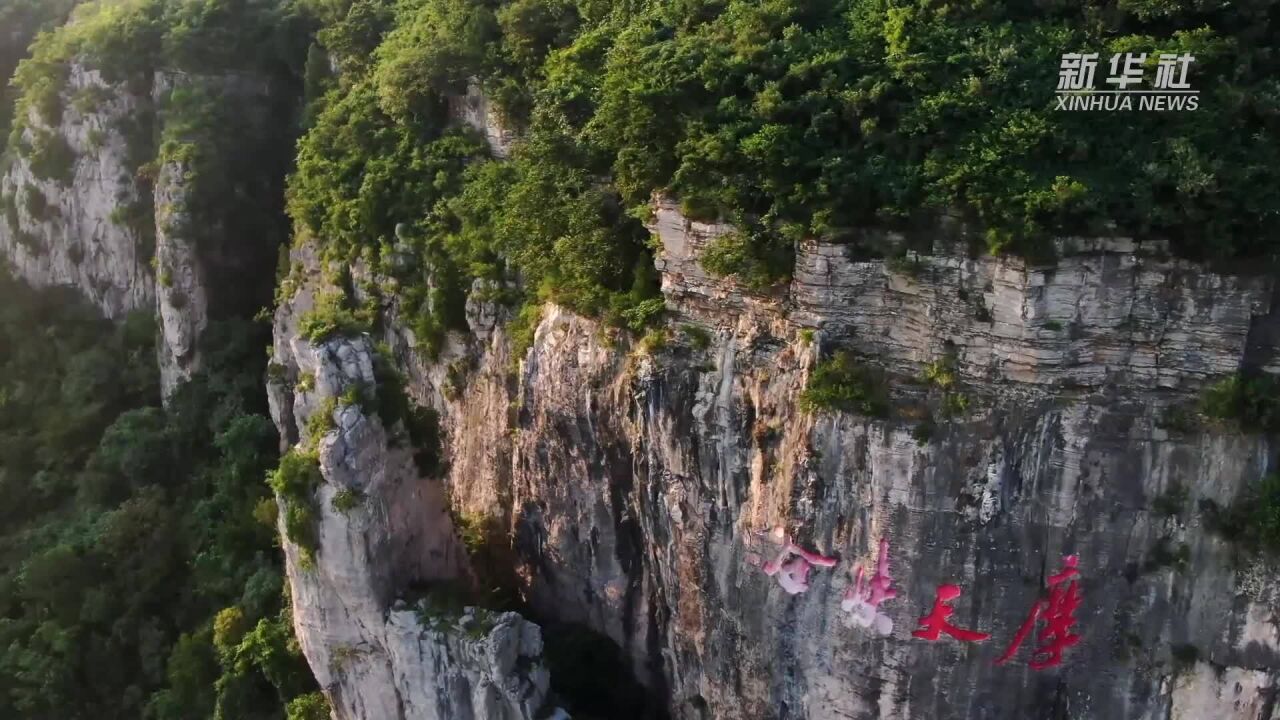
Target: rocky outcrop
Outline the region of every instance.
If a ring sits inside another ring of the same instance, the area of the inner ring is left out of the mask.
[[[453,122],[473,128],[484,137],[494,157],[506,159],[509,155],[519,135],[504,118],[496,105],[483,91],[478,82],[473,79],[469,83],[465,94],[448,97],[449,116]]]
[[[1190,720],[1215,717],[1266,718],[1273,716],[1275,705],[1275,676],[1262,671],[1237,668],[1221,668],[1208,663],[1196,662],[1194,666],[1179,674],[1173,686],[1170,720]]]
[[[146,190],[137,180],[128,137],[121,129],[143,122],[150,112],[150,100],[121,85],[106,82],[98,71],[77,65],[71,68],[63,94],[64,106],[59,124],[49,128],[34,110],[20,141],[30,147],[41,142],[64,143],[70,155],[64,178],[38,178],[28,157],[16,157],[0,179],[0,194],[6,199],[6,222],[0,224],[0,249],[17,275],[33,286],[72,285],[109,318],[121,318],[133,310],[155,307],[154,283],[150,266],[152,252]],[[144,134],[149,144],[150,127],[136,127],[134,132]],[[71,103],[71,98],[87,99]]]
[[[809,242],[799,250],[792,283],[777,295],[748,293],[734,283],[712,278],[696,261],[707,244],[730,229],[725,226],[687,221],[671,201],[657,202],[652,227],[665,248],[659,263],[670,305],[683,318],[716,324],[729,312],[761,322],[784,317],[791,327],[821,330],[827,338],[871,356],[892,371],[911,374],[955,346],[962,375],[986,382],[1078,387],[1111,386],[1177,388],[1238,370],[1251,327],[1270,310],[1272,278],[1265,275],[1246,277],[1215,274],[1193,263],[1168,259],[1162,245],[1142,246],[1128,239],[1069,238],[1058,241],[1061,260],[1052,266],[1034,267],[1021,261],[987,256],[971,259],[958,251],[947,255],[908,257],[894,263],[852,260],[847,246]]]
[[[209,318],[209,304],[204,266],[197,254],[195,244],[183,233],[193,220],[187,208],[187,190],[184,184],[185,170],[181,162],[168,162],[161,165],[155,186],[156,230],[155,266],[157,271],[156,295],[160,335],[157,351],[163,393],[167,396],[180,384],[188,380],[199,365],[199,338],[207,327]]]
[[[378,415],[363,408],[381,391],[372,340],[366,335],[313,343],[300,336],[299,321],[314,308],[317,295],[338,290],[322,280],[318,260],[305,248],[294,255],[303,281],[276,314],[270,401],[272,414],[287,444],[315,448],[323,481],[311,497],[317,545],[310,552],[284,542],[295,626],[301,646],[338,719],[435,720],[532,720],[545,705],[549,676],[541,661],[541,636],[538,627],[514,613],[498,614],[471,607],[457,616],[436,609],[453,586],[470,582],[466,558],[452,522],[443,482],[424,474],[401,421],[388,427]]]
[[[175,71],[156,71],[147,82],[107,83],[97,70],[75,64],[60,95],[64,107],[58,124],[50,126],[34,111],[22,136],[26,146],[66,143],[70,165],[64,177],[43,179],[34,172],[30,153],[16,159],[0,179],[0,194],[5,198],[6,222],[0,225],[0,250],[19,277],[36,286],[65,285],[74,287],[110,318],[119,319],[135,310],[154,311],[158,320],[157,355],[165,398],[200,367],[199,339],[214,316],[252,313],[254,303],[264,303],[271,274],[268,264],[274,257],[269,234],[253,239],[258,251],[229,252],[227,235],[235,234],[227,218],[254,217],[277,212],[278,199],[258,198],[253,186],[278,182],[284,170],[271,167],[268,154],[255,152],[256,144],[268,144],[279,130],[264,110],[240,114],[235,143],[252,166],[246,173],[233,168],[223,177],[197,178],[188,159],[164,156],[155,146],[156,137],[169,143],[210,142],[208,137],[188,137],[181,119],[170,123],[168,106],[175,90],[213,94],[222,103],[262,109],[271,89],[260,76],[236,73],[197,76]],[[215,194],[234,199],[236,207],[218,208],[217,217],[196,214],[197,196]]]
[[[398,681],[403,690],[400,695],[404,718],[451,720],[530,720],[543,717],[540,712],[546,699],[549,676],[542,662],[542,640],[540,628],[514,613],[492,614],[478,608],[466,608],[458,620],[438,620],[420,611],[392,610],[388,622],[388,647],[391,663],[402,676]],[[352,717],[375,717],[369,714]]]

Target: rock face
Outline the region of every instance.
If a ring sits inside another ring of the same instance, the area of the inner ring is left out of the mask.
[[[314,446],[323,480],[313,497],[317,543],[312,558],[292,543],[284,541],[295,625],[301,646],[338,719],[435,720],[532,720],[543,706],[548,690],[548,674],[541,662],[540,628],[512,613],[498,615],[471,607],[457,618],[431,610],[433,593],[444,583],[469,579],[465,556],[451,519],[443,482],[423,475],[401,425],[388,426],[349,398],[379,387],[372,340],[367,336],[312,343],[299,335],[298,322],[315,304],[316,294],[337,291],[321,280],[317,260],[305,251],[297,258],[306,280],[276,313],[272,384],[268,392],[273,416],[286,442]],[[425,590],[426,596],[416,603],[404,600]],[[316,438],[317,425],[333,427]]]
[[[209,306],[205,270],[190,239],[183,236],[182,229],[192,220],[186,208],[186,196],[183,179],[186,173],[181,163],[171,162],[161,165],[155,188],[155,206],[157,210],[155,262],[158,273],[156,288],[158,317],[162,342],[158,343],[158,361],[163,390],[166,396],[181,383],[189,379],[199,363],[198,340],[208,324]]]
[[[64,96],[97,97],[92,107],[66,102],[59,125],[48,127],[33,113],[22,140],[30,145],[40,130],[64,141],[75,157],[67,180],[37,178],[27,159],[18,156],[0,180],[0,192],[14,212],[0,226],[0,249],[18,275],[34,286],[73,285],[109,318],[120,318],[132,310],[155,306],[154,283],[150,269],[151,247],[146,234],[149,228],[133,222],[129,211],[144,201],[121,126],[149,114],[149,98],[105,81],[97,70],[75,65],[69,74]],[[28,200],[35,192],[44,202]]]
[[[1184,418],[1206,383],[1238,369],[1247,356],[1273,358],[1273,278],[1220,275],[1125,240],[1065,240],[1053,269],[950,252],[894,262],[854,259],[845,247],[812,242],[801,248],[792,282],[768,292],[752,293],[702,270],[697,256],[726,227],[688,222],[671,203],[658,202],[652,228],[662,245],[658,264],[672,321],[666,346],[649,354],[622,346],[596,323],[548,305],[514,380],[507,338],[493,311],[468,313],[482,333],[452,338],[439,362],[427,363],[411,353],[413,338],[388,308],[386,337],[415,397],[443,411],[449,468],[444,491],[454,511],[488,516],[509,531],[519,563],[520,590],[538,617],[586,625],[615,641],[634,672],[674,718],[1091,718],[1122,720],[1207,717],[1262,720],[1275,716],[1280,682],[1280,585],[1276,569],[1211,532],[1212,505],[1227,506],[1277,465],[1274,439]],[[800,397],[818,361],[843,348],[883,371],[892,407],[887,419],[805,408]],[[839,557],[836,568],[813,567],[807,593],[791,595],[756,565],[775,556],[774,528],[783,528],[803,547]],[[892,596],[876,608],[886,619],[869,622],[841,607],[859,569],[873,577],[883,538]],[[956,586],[949,623],[990,636],[978,641],[913,635],[945,586]],[[314,649],[343,604],[315,608],[298,624]],[[1070,628],[1059,666],[1030,667],[1048,659],[1049,623],[1057,618]],[[356,553],[342,574],[365,572]],[[1030,634],[1008,654],[1028,617]],[[293,336],[278,317],[277,337]]]
[[[542,641],[540,629],[515,613],[487,616],[478,608],[468,608],[458,621],[437,622],[437,628],[425,627],[422,614],[406,610],[393,610],[388,620],[388,649],[391,663],[402,675],[398,679],[403,715],[398,717],[447,720],[531,720],[538,716],[546,695],[549,675],[541,663]],[[397,717],[393,715],[360,715],[352,717]]]
[[[158,158],[153,138],[185,142],[180,132],[171,132],[164,111],[172,93],[179,89],[213,93],[224,103],[262,109],[271,90],[261,78],[236,74],[200,76],[157,70],[147,88],[135,83],[108,83],[97,70],[75,65],[61,94],[65,106],[58,124],[50,126],[33,111],[22,142],[65,142],[71,158],[66,178],[39,178],[28,157],[17,157],[0,178],[0,194],[5,200],[5,222],[0,224],[0,251],[18,276],[35,286],[68,285],[75,288],[110,318],[119,320],[134,310],[156,311],[159,328],[157,347],[163,394],[167,397],[199,367],[199,338],[213,317],[240,303],[265,300],[265,284],[248,279],[256,275],[271,279],[260,253],[227,253],[221,245],[230,229],[193,213],[194,196],[208,189],[196,187],[190,168],[183,160]],[[253,146],[271,137],[270,120],[261,116],[253,130],[236,138],[246,156],[258,159],[257,178],[235,177],[230,184],[252,186],[277,173]],[[251,215],[262,210],[240,199],[237,206],[219,209],[225,217]],[[224,279],[236,277],[233,289],[220,290],[213,278]],[[255,238],[269,260],[274,257],[268,238]],[[251,292],[253,285],[264,285],[260,293]]]
[[[450,117],[455,122],[472,127],[484,136],[493,155],[498,158],[508,158],[517,137],[516,131],[505,122],[493,101],[486,96],[477,82],[473,80],[468,85],[466,93],[460,96],[453,96],[448,99]]]

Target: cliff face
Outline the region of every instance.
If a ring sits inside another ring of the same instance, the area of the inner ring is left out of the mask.
[[[298,323],[320,296],[337,288],[324,282],[317,259],[306,251],[295,253],[295,277],[305,278],[291,298],[276,311],[272,383],[268,386],[272,413],[287,443],[315,448],[323,481],[312,496],[318,550],[311,557],[292,542],[284,542],[295,626],[302,647],[338,718],[532,720],[545,703],[549,676],[541,662],[542,642],[539,628],[514,613],[497,614],[473,607],[459,613],[440,598],[450,584],[467,582],[470,577],[463,548],[450,517],[444,483],[420,470],[403,421],[390,424],[368,408],[374,401],[352,402],[359,393],[385,392],[388,378],[375,372],[376,354],[369,336],[312,343],[299,335]],[[332,427],[318,437],[315,427]]]
[[[852,259],[843,247],[812,242],[801,249],[792,283],[769,294],[754,294],[704,273],[696,261],[703,246],[727,228],[687,222],[670,203],[658,203],[652,227],[662,244],[658,267],[671,318],[668,343],[649,353],[630,348],[595,323],[548,305],[515,379],[499,310],[472,306],[473,336],[454,336],[438,362],[423,361],[391,304],[384,307],[385,335],[414,399],[442,411],[449,469],[442,491],[456,512],[489,517],[510,533],[518,560],[521,591],[539,618],[584,624],[617,642],[637,677],[680,718],[1194,718],[1270,718],[1275,711],[1280,667],[1280,586],[1275,569],[1240,553],[1209,527],[1208,500],[1225,507],[1274,466],[1275,449],[1266,437],[1172,420],[1212,379],[1234,371],[1274,324],[1271,279],[1216,274],[1122,241],[1065,241],[1054,269],[1029,268],[1018,261],[945,254],[905,263]],[[892,408],[888,419],[801,408],[800,396],[820,356],[839,346],[886,370]],[[806,548],[840,557],[836,568],[812,568],[809,591],[792,596],[756,565],[778,553],[766,534],[781,526]],[[885,540],[892,597],[877,608],[892,624],[847,612],[840,603],[859,566],[876,575],[880,540]],[[1060,666],[1031,669],[1053,615],[1047,585],[1074,561],[1076,590],[1054,584],[1078,642],[1062,651]],[[959,587],[950,624],[991,636],[975,642],[912,635],[946,584]],[[348,577],[377,571],[386,561],[323,536],[318,563]],[[323,599],[298,616],[298,628],[314,668],[320,668],[335,606]],[[368,520],[399,543],[431,527],[384,514]],[[1036,607],[1046,612],[1007,663],[997,664]],[[277,318],[277,353],[292,331]],[[290,562],[295,588],[310,581]]]
[[[201,76],[158,70],[147,83],[107,82],[98,70],[75,64],[60,95],[64,106],[59,123],[50,126],[34,111],[22,139],[26,144],[66,142],[69,166],[64,177],[41,178],[29,157],[17,156],[0,178],[0,193],[5,199],[6,221],[0,224],[0,254],[7,258],[16,275],[35,286],[66,285],[76,289],[110,318],[119,319],[136,310],[154,311],[158,319],[158,356],[163,392],[167,396],[199,367],[199,338],[213,316],[226,313],[222,306],[252,301],[249,276],[271,277],[261,270],[262,254],[227,253],[216,247],[203,250],[198,245],[227,232],[225,227],[203,227],[191,209],[205,189],[196,187],[189,161],[161,157],[156,145],[161,138],[177,142],[191,140],[173,129],[166,109],[175,90],[210,93],[231,106],[260,109],[271,90],[262,78],[234,74]],[[261,117],[254,132],[236,138],[244,156],[262,160],[253,147],[276,131]],[[252,198],[218,211],[226,217],[252,215],[263,200],[277,206],[277,198]],[[282,170],[264,162],[256,171],[260,178],[237,178],[240,184],[279,183]],[[240,275],[234,288],[218,289],[210,278]],[[270,260],[269,238],[258,239]]]
[[[57,127],[49,127],[33,112],[24,140],[32,143],[36,131],[44,131],[64,140],[75,157],[67,180],[37,178],[27,158],[17,157],[0,180],[0,193],[11,200],[16,213],[0,226],[0,248],[19,276],[34,286],[73,285],[108,317],[119,318],[133,310],[154,307],[155,297],[148,244],[123,211],[143,201],[129,156],[128,144],[121,128],[126,122],[146,115],[150,108],[150,97],[105,81],[97,70],[75,65],[69,74],[63,96],[69,98],[74,94],[97,98],[92,107],[67,102]],[[27,200],[37,192],[44,202]]]
[[[510,156],[512,147],[517,138],[517,133],[504,122],[498,109],[481,88],[478,81],[472,80],[468,85],[466,93],[447,98],[449,114],[452,121],[472,127],[483,135],[494,157],[499,158],[506,158]]]

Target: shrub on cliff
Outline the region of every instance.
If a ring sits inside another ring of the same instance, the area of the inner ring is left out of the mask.
[[[77,0],[0,0],[0,27],[6,30],[0,34],[0,77],[6,80],[11,77],[19,61],[26,56],[29,45],[39,32],[60,24],[75,4]],[[4,150],[9,131],[16,94],[6,83],[0,86],[0,153]]]
[[[840,351],[830,359],[820,362],[811,372],[807,385],[800,398],[802,404],[808,411],[823,410],[835,410],[860,414],[875,417],[886,417],[889,411],[888,392],[884,373],[859,361],[850,351]]]
[[[737,231],[720,236],[709,244],[699,261],[707,271],[720,276],[732,276],[748,288],[762,290],[789,276],[791,263],[791,244],[778,238],[763,241],[760,234],[753,236]]]
[[[1263,479],[1256,490],[1253,508],[1254,522],[1261,545],[1271,553],[1280,555],[1280,474],[1273,474]]]
[[[1280,557],[1280,474],[1272,474],[1265,477],[1249,488],[1229,507],[1224,508],[1211,501],[1205,500],[1200,502],[1200,511],[1204,513],[1207,527],[1246,550],[1263,552]]]
[[[314,453],[294,448],[281,457],[279,465],[268,477],[268,484],[283,503],[285,515],[285,533],[287,538],[301,549],[307,558],[317,549],[315,521],[315,491],[323,481],[317,457]]]
[[[1243,430],[1254,432],[1280,432],[1280,378],[1265,374],[1237,374],[1224,378],[1208,387],[1202,395],[1200,407],[1203,413],[1215,419],[1234,422]]]
[[[76,155],[65,139],[58,133],[38,129],[33,131],[31,144],[27,154],[32,172],[37,178],[56,182],[64,186],[69,184],[72,180]]]
[[[311,343],[318,344],[336,336],[357,334],[368,330],[369,324],[365,318],[359,317],[355,311],[351,309],[345,295],[340,292],[319,294],[315,299],[314,307],[299,319],[299,333]]]
[[[327,701],[322,693],[315,692],[300,696],[291,701],[287,707],[286,720],[328,720],[331,716],[331,711]]]

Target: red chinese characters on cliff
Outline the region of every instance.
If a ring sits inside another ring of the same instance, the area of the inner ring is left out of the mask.
[[[782,588],[790,595],[796,595],[806,592],[809,588],[809,575],[812,567],[833,568],[838,562],[837,558],[810,551],[795,543],[782,527],[777,527],[770,533],[759,532],[755,533],[764,538],[778,541],[781,545],[780,553],[776,559],[766,562],[753,553],[748,555],[747,561],[751,564],[759,566],[767,576],[775,577]]]
[[[897,593],[892,587],[892,579],[889,572],[889,543],[884,537],[879,540],[879,552],[875,574],[868,580],[861,564],[856,569],[853,585],[847,587],[842,599],[841,604],[850,625],[866,628],[872,628],[880,635],[887,636],[892,633],[893,623],[887,614],[880,611],[880,604],[896,597]]]
[[[936,642],[943,632],[958,640],[969,642],[983,641],[989,638],[990,634],[958,627],[950,624],[947,619],[956,611],[949,604],[961,595],[962,591],[958,585],[948,584],[937,587],[933,608],[931,612],[919,620],[919,628],[912,633],[914,637]]]
[[[1078,575],[1078,559],[1074,556],[1064,557],[1064,567],[1062,571],[1050,577],[1048,581],[1049,597],[1037,600],[1010,645],[995,664],[1003,664],[1012,659],[1024,641],[1034,628],[1037,621],[1044,620],[1044,627],[1037,636],[1038,645],[1032,654],[1028,664],[1033,669],[1038,670],[1059,665],[1064,651],[1080,641],[1081,637],[1071,631],[1077,621],[1074,614],[1082,599],[1076,579]]]
[[[1065,651],[1081,642],[1082,636],[1073,631],[1078,621],[1075,614],[1083,600],[1078,580],[1080,574],[1078,557],[1072,555],[1063,557],[1061,570],[1048,578],[1045,595],[1036,600],[1008,646],[993,664],[1004,665],[1015,657],[1024,643],[1034,634],[1034,648],[1026,662],[1031,669],[1040,670],[1061,665]],[[881,636],[893,634],[894,622],[883,610],[882,604],[897,597],[890,572],[889,541],[881,537],[874,573],[870,575],[860,563],[853,569],[851,585],[846,586],[840,602],[847,626],[869,628]],[[812,567],[827,568],[837,565],[838,558],[807,550],[794,542],[781,526],[769,533],[757,531],[757,535],[779,543],[781,547],[777,558],[767,562],[757,553],[748,553],[747,561],[777,581],[788,594],[799,595],[809,590],[809,575]],[[945,635],[962,642],[981,642],[992,638],[990,633],[953,624],[950,620],[957,610],[953,605],[964,593],[958,584],[943,584],[936,588],[932,609],[919,619],[913,637],[936,643]]]
[[[1077,580],[1079,573],[1077,556],[1068,556],[1063,559],[1063,569],[1048,579],[1048,595],[1036,601],[1006,650],[994,663],[1000,666],[1012,659],[1039,622],[1044,625],[1036,635],[1037,644],[1027,664],[1035,671],[1060,665],[1065,651],[1081,641],[1082,637],[1072,631],[1078,620],[1074,615],[1083,600]],[[955,611],[950,603],[961,596],[962,590],[958,585],[948,584],[938,586],[932,611],[920,619],[918,629],[912,633],[914,637],[936,642],[944,633],[960,641],[973,642],[987,640],[991,634],[954,626],[947,620]]]

